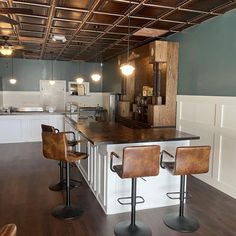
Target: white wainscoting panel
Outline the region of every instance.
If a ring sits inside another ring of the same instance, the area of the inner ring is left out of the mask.
[[[177,95],[177,129],[196,135],[200,136],[200,140],[191,141],[191,145],[211,145],[212,148],[211,155],[209,172],[207,174],[195,175],[200,179],[218,189],[235,198],[236,198],[236,180],[235,176],[236,156],[236,97],[199,96]]]

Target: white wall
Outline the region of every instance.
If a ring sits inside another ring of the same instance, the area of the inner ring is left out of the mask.
[[[191,141],[191,144],[196,145],[202,145],[209,144],[212,148],[210,165],[210,169],[208,173],[199,175],[197,177],[216,188],[235,198],[236,198],[236,180],[235,176],[236,158],[236,97],[199,96],[178,95],[177,98],[177,129],[196,135],[200,136],[200,140],[195,141]]]
[[[4,92],[0,91],[0,107],[3,107],[3,93]]]

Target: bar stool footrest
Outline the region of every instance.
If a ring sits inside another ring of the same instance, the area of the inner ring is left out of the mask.
[[[133,227],[131,226],[130,221],[126,220],[128,221],[124,221],[117,223],[114,229],[114,232],[116,236],[151,236],[152,234],[151,230],[148,225],[147,225],[140,221],[136,221],[135,226]]]
[[[180,196],[180,192],[168,192],[167,194],[166,192],[166,196],[170,199],[174,199],[172,200],[176,199],[180,199],[179,194]],[[184,192],[184,199],[188,199],[193,197],[192,196],[190,193],[186,192]],[[172,195],[179,195],[176,197],[172,197]]]
[[[123,200],[129,200],[130,199],[131,201],[131,197],[120,197],[122,198],[118,198],[117,201],[120,203],[118,204],[125,205],[131,205],[131,202],[123,202]],[[136,204],[141,204],[145,202],[145,199],[141,196],[136,196]],[[139,201],[137,201],[137,199],[142,199]]]

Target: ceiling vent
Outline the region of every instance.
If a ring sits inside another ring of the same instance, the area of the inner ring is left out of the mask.
[[[158,37],[163,35],[169,31],[167,30],[159,29],[147,28],[143,28],[139,30],[132,35],[137,36],[152,37]]]

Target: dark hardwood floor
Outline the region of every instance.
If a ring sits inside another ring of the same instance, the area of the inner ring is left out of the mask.
[[[42,156],[40,143],[26,143],[22,144],[0,144],[0,184],[1,188],[0,197],[0,226],[14,221],[18,228],[18,236],[113,236],[113,226],[118,222],[125,219],[129,219],[129,213],[106,216],[87,185],[84,181],[83,185],[79,188],[72,190],[72,202],[81,205],[84,210],[84,214],[79,219],[64,221],[56,219],[50,214],[52,208],[56,205],[64,201],[64,194],[59,192],[53,192],[48,189],[48,185],[58,179],[58,168],[55,161],[47,160]],[[186,213],[193,215],[199,219],[201,227],[197,232],[190,234],[182,234],[174,231],[165,226],[162,220],[162,216],[167,213],[177,210],[177,206],[141,211],[137,211],[137,219],[141,220],[149,224],[152,229],[153,236],[176,236],[183,235],[206,236],[236,236],[236,200],[235,200],[194,178],[191,176],[188,180],[188,189],[193,196],[186,204]],[[75,167],[72,171],[73,178],[83,179]]]

